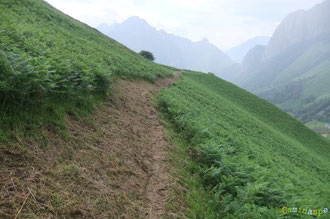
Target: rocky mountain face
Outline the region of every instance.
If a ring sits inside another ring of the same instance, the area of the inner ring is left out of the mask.
[[[186,69],[196,70],[206,72],[220,73],[222,69],[232,64],[232,62],[230,58],[206,39],[204,39],[198,42],[192,42],[191,40],[168,33],[162,30],[158,30],[150,25],[144,20],[138,17],[132,17],[119,24],[114,24],[110,26],[106,24],[101,24],[98,28],[101,32],[118,41],[134,51],[138,52],[142,50],[148,50],[154,54],[156,62],[162,64],[176,67]]]
[[[330,19],[330,1],[328,0],[315,6],[310,10],[306,11],[302,10],[295,12],[286,17],[284,21],[280,24],[273,35],[269,44],[267,47],[263,56],[263,61],[266,61],[279,54],[288,48],[302,42],[310,40],[324,34],[330,34],[330,27],[329,23]]]
[[[315,6],[309,10],[295,12],[286,17],[276,30],[267,46],[257,46],[248,52],[240,66],[234,65],[226,69],[225,73],[222,77],[264,98],[296,116],[300,121],[307,122],[312,120],[325,121],[330,121],[330,30],[330,0],[327,0],[322,3]]]

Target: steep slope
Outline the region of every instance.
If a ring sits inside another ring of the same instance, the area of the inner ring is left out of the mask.
[[[169,209],[167,205],[171,188],[186,188],[171,178],[167,164],[167,152],[170,145],[150,99],[162,87],[167,87],[177,78],[173,76],[173,68],[163,66],[150,62],[113,40],[105,36],[96,30],[65,15],[41,0],[12,1],[5,0],[0,2],[0,115],[0,218],[158,218],[184,214],[184,206],[177,203]],[[160,81],[161,77],[170,77]]]
[[[210,74],[187,72],[182,76],[183,80],[170,88],[171,83],[179,79],[172,75],[173,69],[150,62],[118,43],[95,30],[59,12],[41,0],[2,0],[0,4],[1,13],[0,36],[0,95],[1,100],[0,153],[0,218],[127,218],[184,218],[183,212],[196,218],[207,218],[194,213],[215,208],[211,214],[227,217],[254,218],[278,218],[281,205],[296,206],[319,209],[329,203],[329,143],[277,108],[247,92],[221,80]],[[167,154],[171,146],[151,99],[164,86],[159,97],[159,105],[177,127],[178,136],[185,137],[191,147],[187,151],[197,163],[189,168],[198,188],[200,181],[210,194],[204,197],[193,189],[186,189],[182,180],[179,184],[169,176]],[[207,198],[211,200],[195,202],[177,215],[168,210],[181,206],[166,206],[173,201],[171,187],[184,187],[181,195],[198,201]]]
[[[182,80],[175,83],[173,87],[162,91],[158,99],[160,108],[176,127],[181,136],[188,141],[187,146],[195,162],[199,164],[199,168],[192,169],[192,174],[199,175],[205,188],[211,193],[211,200],[207,203],[213,207],[219,218],[281,218],[283,206],[292,207],[300,206],[304,209],[302,214],[307,214],[307,210],[324,208],[330,199],[329,185],[329,167],[330,143],[290,116],[269,103],[211,74],[205,74],[194,72],[185,72],[181,75]]]
[[[226,52],[230,58],[234,61],[238,63],[240,63],[242,62],[244,58],[251,49],[258,45],[260,45],[264,46],[268,44],[271,38],[266,36],[259,36],[249,40],[238,46],[233,48]]]
[[[193,42],[188,39],[169,34],[162,30],[157,30],[142,19],[137,17],[131,17],[122,23],[109,26],[105,24],[101,24],[98,28],[100,31],[122,43],[137,52],[144,50],[150,50],[156,57],[156,62],[163,64],[185,69],[190,69],[202,71],[219,73],[224,68],[230,65],[232,62],[229,57],[212,44],[205,39],[198,42]]]
[[[169,192],[165,185],[169,180],[165,168],[168,143],[155,110],[149,98],[162,86],[168,86],[175,78],[165,79],[159,83],[159,78],[173,76],[173,70],[147,60],[96,30],[65,15],[41,0],[5,0],[0,2],[0,159],[0,218],[107,218],[116,217],[153,218],[166,214],[166,203]],[[135,83],[119,79],[138,79]]]
[[[224,77],[244,88],[255,93],[259,96],[268,100],[294,115],[303,122],[308,122],[313,120],[322,121],[329,121],[330,111],[329,101],[330,95],[330,72],[329,68],[330,58],[330,12],[330,1],[328,0],[306,11],[299,11],[288,16],[279,26],[276,30],[268,46],[262,49],[261,47],[251,50],[244,59],[243,63],[237,73],[224,75]]]
[[[40,123],[58,125],[61,130],[64,116],[67,112],[73,114],[90,109],[98,99],[107,95],[109,86],[113,77],[138,78],[154,81],[158,78],[172,75],[172,70],[151,62],[94,29],[67,16],[40,0],[17,1],[3,0],[0,4],[1,17],[0,30],[0,104],[2,129],[0,133],[1,138],[8,135],[7,131],[21,123],[33,126],[28,129],[36,129]]]

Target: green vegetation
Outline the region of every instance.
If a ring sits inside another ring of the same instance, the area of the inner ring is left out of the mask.
[[[311,42],[301,43],[288,50],[285,54],[281,55],[271,62],[263,66],[258,72],[258,74],[251,78],[249,83],[254,85],[253,87],[249,85],[243,86],[248,88],[259,96],[268,100],[282,109],[293,114],[296,118],[305,123],[315,120],[322,122],[330,122],[330,85],[329,87],[330,76],[329,72],[330,66],[330,43],[328,35],[314,39]]]
[[[153,82],[159,77],[166,77],[171,75],[172,71],[166,67],[152,63],[122,45],[100,33],[96,30],[65,15],[41,0],[1,0],[0,5],[0,108],[1,113],[0,120],[1,125],[0,134],[1,139],[6,138],[9,131],[18,127],[25,127],[25,131],[36,128],[43,124],[48,125],[54,125],[62,130],[64,126],[64,118],[67,113],[74,115],[81,114],[90,110],[99,99],[107,96],[111,80],[116,77],[129,78],[140,78]]]
[[[174,125],[180,136],[188,142],[188,149],[191,153],[192,159],[198,164],[198,168],[191,169],[191,174],[198,174],[202,181],[204,187],[212,197],[207,204],[217,211],[217,218],[279,218],[282,214],[281,208],[285,206],[292,207],[304,207],[312,209],[322,209],[328,206],[330,198],[329,185],[329,167],[330,143],[287,114],[265,101],[241,89],[210,74],[205,74],[194,72],[185,72],[180,76],[184,79],[174,84],[172,88],[161,90],[157,101],[161,109]]]
[[[292,117],[266,102],[243,90],[212,75],[193,72],[186,72],[181,75],[183,80],[178,82],[171,88],[162,90],[158,98],[158,104],[182,139],[172,136],[178,146],[176,154],[172,154],[172,159],[188,161],[184,164],[179,162],[177,166],[182,168],[180,183],[186,185],[187,193],[179,195],[184,201],[187,207],[187,216],[193,218],[280,218],[282,207],[304,207],[312,209],[321,209],[328,206],[330,198],[330,178],[329,169],[330,141],[317,135]],[[10,176],[11,184],[16,185],[13,181],[12,170],[23,172],[17,166],[37,164],[39,169],[51,159],[41,152],[37,153],[37,148],[29,154],[24,143],[33,147],[33,142],[26,136],[29,131],[45,126],[56,127],[57,131],[65,130],[65,118],[67,114],[76,117],[86,114],[101,100],[109,95],[111,81],[117,78],[141,79],[153,82],[158,78],[171,76],[173,68],[157,65],[86,25],[74,20],[53,8],[41,0],[1,0],[0,5],[0,95],[0,141],[8,140],[12,137],[19,141],[17,153],[10,148],[11,144],[1,144],[2,162],[5,166],[2,176]],[[71,161],[78,158],[73,156],[85,139],[71,145],[59,146],[58,139],[51,144],[57,145],[56,150],[68,151],[55,157],[52,163],[61,165],[59,177],[52,178],[48,168],[39,174],[57,182],[62,180],[65,185],[70,180],[76,183],[86,169]],[[47,194],[50,203],[42,206],[52,209],[62,208],[71,193],[59,192],[62,186],[48,184],[53,189],[44,191],[41,195]],[[97,198],[91,202],[99,212],[112,208],[107,200]],[[326,89],[328,62],[323,63],[319,80],[324,82],[320,88]],[[86,146],[83,154],[90,155],[93,145],[104,146],[93,137],[93,144]],[[49,138],[41,135],[36,142],[42,142],[47,145]],[[86,188],[81,186],[77,193],[76,187],[72,193],[82,195]],[[299,94],[301,83],[297,82],[293,87]],[[104,166],[105,162],[101,160],[96,169],[101,170]],[[25,179],[24,177],[18,178],[16,182],[33,182]],[[34,201],[42,204],[43,198],[32,197]],[[88,162],[100,158],[99,154],[93,155]],[[71,162],[65,163],[58,158],[64,156]],[[35,179],[43,185],[53,181],[44,181]],[[104,186],[107,190],[109,197],[113,195],[108,187]],[[80,183],[93,184],[85,179]],[[102,188],[92,187],[92,191],[97,191]],[[31,156],[39,153],[38,159]],[[125,164],[119,161],[119,168]],[[115,210],[120,211],[123,204]],[[47,130],[50,136],[53,130]],[[314,107],[308,102],[307,107]],[[16,135],[24,136],[23,140]],[[307,56],[299,62],[304,62]],[[10,207],[16,209],[21,206]],[[97,149],[101,155],[102,150]],[[314,77],[312,73],[307,74]]]
[[[192,174],[190,173],[199,168],[197,163],[193,162],[190,156],[190,152],[187,148],[187,141],[181,138],[177,133],[173,124],[162,115],[163,123],[166,129],[167,135],[171,141],[173,147],[169,155],[169,163],[173,166],[172,170],[174,170],[171,174],[176,181],[170,189],[172,194],[171,195],[170,200],[167,204],[167,209],[181,216],[191,218],[216,218],[216,213],[215,206],[208,204],[208,200],[211,198],[207,191],[205,191],[202,185],[202,179],[196,174]],[[178,186],[182,184],[182,187]],[[184,209],[177,208],[179,207]]]
[[[154,61],[155,59],[152,53],[148,51],[143,50],[139,52],[140,55],[147,59],[151,61]]]

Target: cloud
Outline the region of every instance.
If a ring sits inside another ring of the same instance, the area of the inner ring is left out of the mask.
[[[94,27],[96,27],[101,23],[111,24],[121,22],[131,16],[138,16],[147,20],[147,22],[159,29],[163,29],[168,32],[176,34],[180,36],[187,37],[195,41],[207,38],[221,49],[228,49],[237,45],[256,36],[270,36],[280,22],[288,14],[299,9],[307,9],[318,3],[322,2],[322,0],[249,0],[176,0],[158,0],[156,1],[148,0],[51,0],[45,0],[65,13],[73,17]]]

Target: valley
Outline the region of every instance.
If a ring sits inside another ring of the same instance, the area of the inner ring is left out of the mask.
[[[318,4],[308,10],[303,10],[297,11],[287,16],[280,24],[275,31],[270,41],[267,45],[259,45],[250,50],[240,65],[234,65],[230,68],[227,68],[222,75],[218,74],[219,76],[236,84],[241,87],[250,91],[262,98],[266,99],[280,108],[293,115],[309,127],[315,127],[308,125],[309,122],[316,121],[322,123],[329,122],[329,86],[330,81],[329,66],[330,55],[329,38],[330,31],[327,22],[329,18],[330,1],[328,0]],[[313,130],[323,134],[318,127]]]

